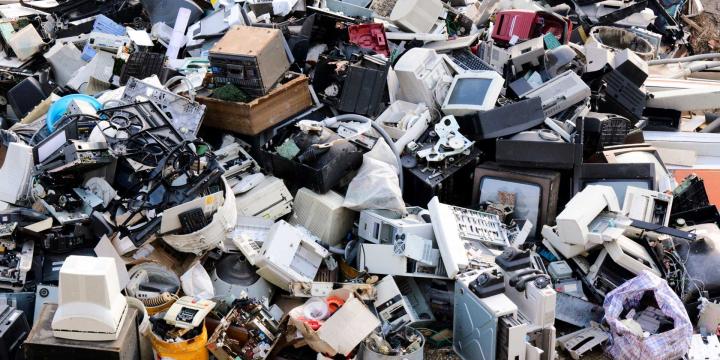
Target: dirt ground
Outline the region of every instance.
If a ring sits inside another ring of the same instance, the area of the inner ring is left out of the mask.
[[[695,53],[698,54],[703,53],[716,52],[720,51],[720,16],[706,12],[691,18],[691,20],[697,24],[700,29],[691,28],[691,35],[689,40]]]

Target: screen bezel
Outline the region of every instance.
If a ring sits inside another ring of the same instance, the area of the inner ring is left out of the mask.
[[[480,165],[476,167],[473,181],[473,192],[471,206],[477,208],[480,195],[480,185],[482,178],[487,176],[507,179],[514,182],[520,182],[538,184],[541,188],[541,194],[539,218],[538,224],[533,224],[533,230],[530,235],[536,239],[540,239],[541,235],[542,225],[554,222],[557,211],[557,199],[559,195],[560,187],[560,172],[546,169],[524,169],[508,168],[502,167],[495,163],[489,162]]]
[[[442,112],[448,115],[461,116],[469,115],[474,112],[485,111],[493,109],[502,89],[504,83],[504,79],[501,75],[494,71],[484,71],[472,72],[456,75],[454,78],[442,104]],[[481,79],[490,80],[484,99],[481,105],[471,104],[449,104],[450,98],[459,80],[464,80],[466,79]]]
[[[588,163],[581,165],[579,175],[574,179],[573,190],[573,196],[581,191],[586,187],[588,183],[594,182],[611,181],[615,180],[620,181],[642,181],[648,184],[648,190],[658,191],[655,185],[655,168],[653,164],[649,163]]]

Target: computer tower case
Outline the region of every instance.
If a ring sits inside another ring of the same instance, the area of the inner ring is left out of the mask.
[[[490,359],[505,360],[516,360],[525,354],[526,347],[524,339],[527,332],[527,324],[521,321],[517,313],[517,307],[508,297],[501,293],[493,295],[479,295],[470,285],[476,283],[474,279],[478,277],[477,274],[468,277],[463,276],[455,282],[454,301],[453,338],[453,350],[462,360]],[[481,277],[487,274],[480,274]]]

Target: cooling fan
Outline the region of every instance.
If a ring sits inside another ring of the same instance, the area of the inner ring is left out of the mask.
[[[156,167],[164,157],[168,156],[170,148],[167,144],[173,144],[172,139],[171,139],[159,134],[154,134],[147,132],[141,132],[129,138],[125,144],[124,155],[128,158],[141,164],[152,167]]]
[[[144,122],[137,114],[123,110],[119,110],[114,112],[110,115],[109,119],[100,121],[98,125],[106,139],[119,141],[128,139],[143,130],[144,126]]]

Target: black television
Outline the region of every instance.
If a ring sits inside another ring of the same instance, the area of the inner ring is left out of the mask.
[[[531,234],[536,238],[541,238],[540,232],[543,225],[550,225],[554,220],[556,215],[561,174],[557,171],[541,169],[528,169],[503,167],[493,163],[484,163],[475,168],[472,204],[474,206],[486,202],[499,202],[499,192],[515,194],[515,205],[512,218],[519,220],[528,220],[533,224],[534,230]]]

